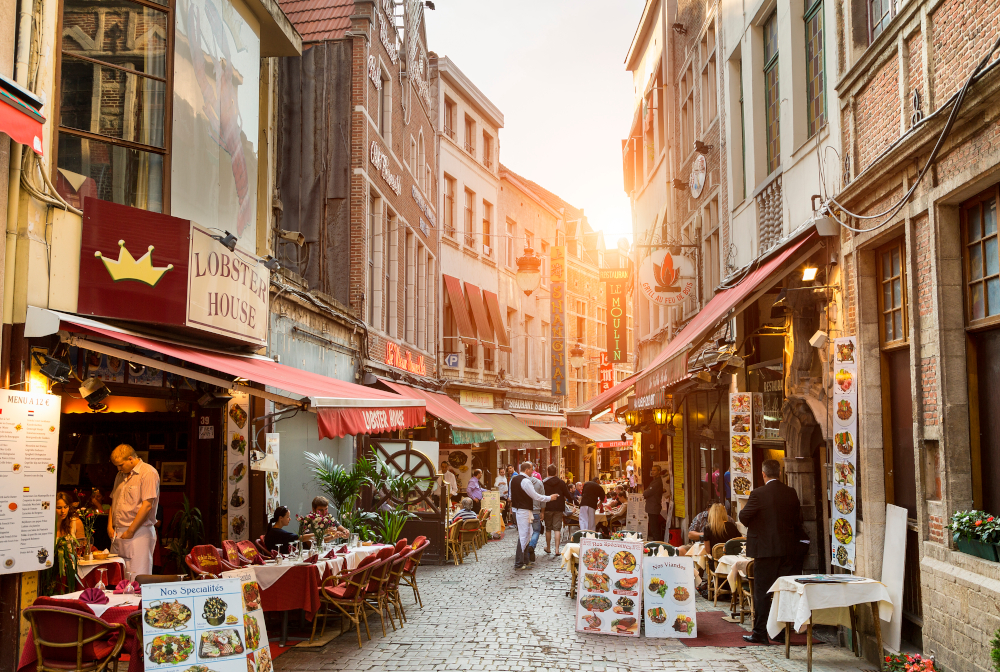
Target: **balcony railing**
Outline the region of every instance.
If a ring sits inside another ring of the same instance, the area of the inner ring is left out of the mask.
[[[483,161],[484,166],[489,170],[493,170],[493,162],[488,156],[484,156]]]
[[[768,251],[780,241],[782,233],[782,179],[780,173],[756,195],[759,249],[761,253]]]
[[[445,134],[452,140],[454,141],[455,139],[455,131],[450,127],[446,125],[444,129]]]
[[[476,152],[475,145],[467,141],[464,146],[465,150],[471,155],[475,158]]]

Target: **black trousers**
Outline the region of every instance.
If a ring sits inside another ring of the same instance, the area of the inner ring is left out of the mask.
[[[481,510],[481,500],[475,499],[473,497],[472,502],[473,500],[473,506],[472,510],[476,513],[478,514]]]
[[[645,541],[667,541],[664,537],[666,521],[659,513],[648,513],[647,537]]]
[[[767,622],[771,606],[772,596],[768,591],[779,577],[795,575],[795,557],[766,557],[754,559],[754,588],[753,595],[755,616],[753,626],[753,635],[766,641],[768,639]]]

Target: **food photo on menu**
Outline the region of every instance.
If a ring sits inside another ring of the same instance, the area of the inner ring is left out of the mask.
[[[623,542],[611,540],[593,540],[581,539],[580,572],[577,606],[577,631],[624,636],[639,636],[641,609],[639,559],[641,555],[641,544],[637,542]]]

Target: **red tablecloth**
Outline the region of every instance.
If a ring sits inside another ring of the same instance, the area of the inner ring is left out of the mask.
[[[283,611],[303,609],[307,619],[311,621],[320,607],[320,602],[318,590],[323,578],[318,567],[311,565],[298,565],[291,568],[286,572],[269,588],[262,590],[261,597],[263,611]]]
[[[130,656],[128,667],[128,672],[144,672],[144,667],[142,656],[142,642],[136,638],[136,632],[126,625],[126,638],[122,653]],[[34,672],[36,668],[37,655],[33,639],[33,633],[29,631],[20,659],[17,672]],[[113,607],[104,612],[101,618],[107,622],[125,624],[129,615],[138,609],[137,607],[127,606]]]
[[[123,580],[122,567],[120,563],[111,562],[105,564],[97,565],[90,570],[86,577],[77,580],[81,585],[79,589],[83,589],[91,587],[95,587],[101,575],[99,570],[103,568],[107,570],[105,579],[104,579],[107,589],[113,589],[119,582]]]

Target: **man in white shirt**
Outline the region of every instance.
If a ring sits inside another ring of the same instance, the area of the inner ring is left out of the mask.
[[[511,480],[510,491],[512,506],[517,524],[519,543],[516,551],[515,562],[515,569],[525,569],[534,562],[529,550],[529,542],[531,538],[534,502],[548,502],[558,498],[558,495],[548,496],[537,492],[531,480],[532,462],[523,462],[520,466],[520,472]]]
[[[436,494],[439,502],[439,506],[446,510],[450,509],[450,502],[456,500],[459,494],[456,476],[452,470],[448,461],[442,461],[441,466],[442,478],[439,482]],[[449,484],[448,492],[449,496],[448,500],[442,497],[443,483]]]
[[[501,472],[495,479],[494,486],[498,491],[502,506],[502,517],[505,525],[508,525],[509,511],[508,479],[507,475]]]
[[[151,573],[156,539],[154,526],[159,494],[160,479],[156,469],[139,458],[131,445],[121,444],[112,451],[111,460],[119,472],[115,479],[112,495],[112,503],[109,512],[108,534],[112,542],[112,550],[124,559],[126,572],[138,575]]]

